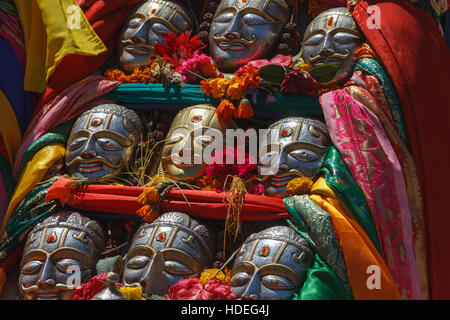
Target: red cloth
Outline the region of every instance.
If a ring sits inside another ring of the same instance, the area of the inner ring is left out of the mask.
[[[87,186],[82,189],[72,188],[74,180],[65,178],[61,178],[53,184],[48,191],[45,200],[51,200],[55,199],[59,200],[62,205],[68,205],[76,209],[94,212],[115,214],[132,215],[136,216],[136,212],[142,207],[137,201],[137,197],[144,191],[144,187],[113,186],[107,185],[91,185]],[[176,188],[167,192],[160,204],[162,212],[179,211],[186,213],[194,217],[221,220],[225,220],[227,216],[227,206],[224,202],[225,193],[220,193],[213,191],[183,190],[183,194]],[[286,209],[282,199],[257,195],[247,194],[244,203],[240,217],[241,221],[251,221],[274,220],[291,217]],[[188,199],[187,203],[184,198],[183,195]]]
[[[450,139],[450,91],[448,87],[450,80],[450,51],[435,22],[430,14],[405,0],[390,1],[384,0],[360,0],[351,10],[352,14],[386,69],[394,84],[402,104],[411,151],[415,159],[421,185],[427,225],[428,259],[431,294],[431,299],[450,299],[450,277],[448,273],[450,258],[448,251],[450,247],[450,216],[447,201],[448,189],[443,185],[450,182],[450,172],[449,168],[450,150],[448,146]],[[366,10],[369,5],[377,5],[380,9],[380,29],[369,29],[367,22],[369,18]]]
[[[143,0],[111,0],[83,1],[77,0],[81,8],[85,11],[85,15],[95,31],[108,49],[106,52],[96,56],[70,55],[63,59],[49,80],[47,87],[34,111],[34,115],[54,96],[64,89],[82,79],[99,68],[104,64],[115,49],[119,34],[132,8]]]

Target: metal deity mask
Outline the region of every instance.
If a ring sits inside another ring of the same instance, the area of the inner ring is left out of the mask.
[[[65,159],[67,170],[70,175],[78,178],[101,179],[106,179],[115,176],[126,169],[133,158],[136,147],[140,141],[142,132],[142,124],[139,118],[135,112],[122,106],[111,104],[103,104],[95,107],[87,111],[80,116],[72,128],[68,141]]]
[[[160,283],[165,282],[168,284],[166,290],[180,279],[199,276],[205,267],[212,263],[215,250],[215,241],[213,233],[204,225],[200,224],[186,214],[178,212],[170,212],[164,214],[160,217],[150,224],[144,224],[140,226],[135,235],[129,250],[125,258],[125,266],[123,278],[123,282],[126,286],[138,282],[147,291],[152,289],[147,288],[153,286],[155,281]],[[161,259],[157,256],[163,254],[164,272],[158,274],[153,267],[156,258]],[[156,293],[154,292],[147,292],[150,294]]]
[[[348,9],[344,7],[333,8],[323,12],[314,19],[307,28],[304,35],[302,56],[306,64],[315,67],[324,64],[334,64],[340,66],[333,80],[328,84],[344,84],[352,75],[355,63],[353,59],[353,54],[362,44],[364,38]]]
[[[237,254],[232,270],[230,283],[231,291],[237,295],[239,299],[252,299],[261,300],[288,299],[301,288],[306,277],[306,270],[311,266],[314,254],[304,238],[299,235],[291,228],[284,226],[275,226],[251,235],[242,245]]]
[[[96,264],[105,245],[106,237],[104,230],[98,223],[75,212],[61,212],[48,218],[34,227],[27,238],[20,266],[19,290],[21,298],[25,300],[72,300],[72,294],[75,284],[73,280],[75,276],[80,275],[79,284],[87,282],[90,278],[96,274]]]
[[[204,170],[207,166],[203,157],[205,149],[211,144],[217,145],[220,149],[224,145],[214,139],[225,137],[226,128],[232,128],[234,124],[230,121],[227,122],[219,120],[216,114],[216,108],[211,105],[204,104],[188,107],[180,111],[174,118],[170,129],[167,135],[165,144],[162,150],[162,168],[165,175],[172,179],[180,181],[185,181],[192,180],[202,175]],[[173,159],[178,159],[181,163],[174,162]]]
[[[273,57],[281,36],[284,25],[287,23],[290,15],[290,9],[285,0],[222,0],[215,14],[209,35],[210,52],[220,71],[232,73],[237,70],[240,66],[244,65],[253,60],[262,59],[267,59]]]
[[[298,117],[291,117],[282,119],[270,125],[260,147],[266,149],[261,151],[261,161],[267,163],[270,158],[275,169],[272,175],[260,175],[267,194],[273,196],[284,197],[286,190],[286,186],[290,180],[302,176],[313,178],[317,169],[320,165],[322,156],[331,144],[328,130],[325,124],[317,120]]]
[[[163,0],[148,0],[142,4],[138,5],[129,17],[121,34],[118,46],[118,54],[121,66],[126,71],[131,72],[136,67],[149,64],[154,54],[154,43],[162,43],[163,37],[170,33],[178,34],[194,29],[194,22],[187,10],[182,6],[176,2]]]

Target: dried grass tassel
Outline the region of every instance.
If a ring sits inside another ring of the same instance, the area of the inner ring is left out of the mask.
[[[240,233],[241,225],[240,215],[243,205],[247,191],[244,182],[241,178],[237,176],[233,176],[232,181],[229,188],[225,194],[230,193],[230,197],[226,197],[224,200],[225,203],[228,202],[228,208],[227,215],[225,223],[224,248],[224,253],[226,248],[226,242],[227,234],[234,238],[233,240],[234,242]],[[226,180],[228,180],[229,176]]]

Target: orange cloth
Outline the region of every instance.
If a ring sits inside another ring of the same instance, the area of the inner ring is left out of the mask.
[[[398,300],[402,299],[390,272],[381,256],[365,232],[359,225],[355,219],[350,216],[336,198],[332,190],[326,186],[324,179],[320,178],[313,186],[310,197],[315,202],[330,215],[344,258],[353,295],[355,300]],[[379,289],[369,289],[368,282],[372,284],[371,277],[375,272],[372,271],[368,273],[368,266],[377,266],[380,271],[380,285]]]

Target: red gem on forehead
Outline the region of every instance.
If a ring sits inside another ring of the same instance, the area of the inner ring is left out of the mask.
[[[52,234],[48,236],[46,241],[47,243],[51,243],[55,242],[57,238],[55,232],[52,233]]]
[[[331,16],[328,20],[327,24],[329,25],[327,26],[332,26],[333,22],[333,16]]]
[[[270,250],[269,246],[267,245],[262,248],[261,249],[259,252],[259,256],[265,257],[269,254]]]
[[[166,233],[164,232],[162,232],[158,234],[157,237],[157,241],[161,242],[165,241],[166,237]]]
[[[151,11],[152,14],[155,14],[156,13],[156,9],[154,7]]]
[[[191,120],[193,122],[198,122],[202,120],[202,115],[194,115]]]
[[[286,128],[281,131],[281,136],[284,137],[290,136],[292,133],[292,129],[288,128]]]
[[[246,3],[248,1],[246,0],[242,0],[243,3]]]
[[[102,124],[103,120],[99,118],[95,118],[97,119],[93,119],[91,122],[91,125],[94,126],[98,126]]]

